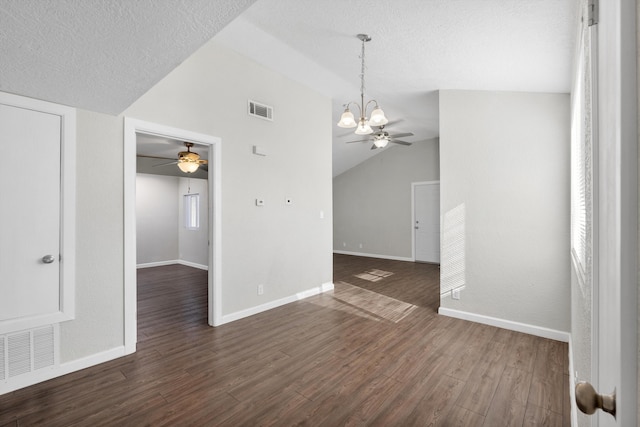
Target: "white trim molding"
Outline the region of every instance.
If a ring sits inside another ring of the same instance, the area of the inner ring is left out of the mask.
[[[136,184],[136,134],[143,134],[166,137],[208,146],[209,162],[208,178],[209,184],[209,239],[211,243],[209,251],[208,282],[208,323],[213,326],[222,325],[222,290],[221,223],[221,148],[222,140],[217,137],[131,118],[125,116],[124,122],[124,268],[125,294],[124,298],[125,312],[125,336],[124,345],[126,355],[135,352],[137,339],[137,311],[136,290],[137,286],[136,269]]]
[[[523,333],[564,342],[569,342],[571,333],[538,326],[482,315],[448,308],[440,307],[437,313],[446,316],[474,322],[488,325]]]
[[[412,262],[415,260],[410,257],[402,257],[386,255],[355,252],[336,250],[334,250],[333,253],[338,254],[358,256],[374,258],[393,260],[402,261],[407,261]]]
[[[172,260],[160,261],[145,263],[137,264],[136,267],[138,269],[150,268],[162,266],[175,265],[182,265],[199,269],[204,270],[208,270],[208,266],[184,260],[180,260],[176,259],[177,260]]]
[[[568,342],[568,356],[569,384],[570,404],[571,410],[570,409],[571,416],[571,426],[577,426],[578,424],[577,415],[578,411],[577,404],[575,398],[575,392],[576,378],[574,364],[573,347],[571,335],[570,334]]]
[[[125,355],[125,346],[121,346],[92,355],[71,361],[72,362],[62,363],[53,368],[36,371],[33,375],[16,377],[9,383],[3,386],[0,395],[46,381],[74,372],[116,359]]]
[[[222,324],[234,321],[257,314],[294,302],[320,294],[334,290],[334,285],[332,282],[328,282],[320,285],[320,286],[311,288],[297,293],[293,295],[269,302],[257,306],[242,310],[222,316]]]

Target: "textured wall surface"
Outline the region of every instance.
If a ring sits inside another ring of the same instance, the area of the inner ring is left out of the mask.
[[[178,233],[179,218],[178,197],[178,186],[179,178],[165,176],[142,174],[137,174],[136,179],[136,236],[137,264],[144,264],[178,259],[179,254]]]
[[[333,179],[334,228],[333,235],[333,246],[334,250],[411,259],[413,226],[411,222],[412,182],[435,181],[439,180],[439,148],[437,139],[417,142],[411,146],[401,146],[393,147],[345,172]]]
[[[222,182],[222,314],[227,315],[296,294],[332,281],[331,116],[331,99],[259,65],[219,45],[213,39],[125,111],[128,117],[221,137]],[[246,111],[248,98],[274,107],[274,121],[269,121],[249,116]],[[266,151],[266,156],[253,155],[253,145],[258,145]],[[255,198],[265,199],[265,206],[256,207]],[[264,284],[264,295],[257,295],[257,287]],[[292,205],[285,205],[286,196],[293,200]]]
[[[209,234],[208,223],[208,181],[204,179],[181,178],[179,178],[178,199],[179,221],[178,225],[179,247],[179,259],[185,261],[203,266],[208,266],[208,252],[209,248],[208,243]],[[196,230],[187,230],[184,225],[184,205],[183,198],[185,194],[195,194],[199,194],[200,202],[200,227]]]
[[[78,110],[77,115],[76,225],[76,316],[74,320],[61,323],[61,362],[67,362],[91,356],[122,345],[124,340],[123,331],[124,326],[123,281],[124,233],[122,216],[123,208],[123,169],[122,120],[108,115]]]
[[[453,300],[448,296],[441,299],[441,307],[562,331],[570,331],[570,277],[569,238],[570,234],[569,161],[570,136],[569,96],[565,94],[541,94],[508,92],[440,91],[441,136],[440,141],[441,212],[443,219],[443,235],[441,265],[443,277],[447,269],[461,269],[465,287],[460,300]],[[454,212],[464,229],[465,253],[449,253],[448,222]]]

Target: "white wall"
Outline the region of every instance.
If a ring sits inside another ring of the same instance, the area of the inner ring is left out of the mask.
[[[137,261],[138,265],[168,262],[183,261],[190,265],[198,267],[208,267],[208,201],[207,180],[201,179],[138,173],[136,177],[136,205]],[[190,190],[191,194],[198,193],[200,197],[200,228],[196,230],[187,230],[184,225],[184,205],[183,198]]]
[[[76,319],[60,324],[60,339],[61,363],[92,356],[123,345],[124,336],[123,271],[124,246],[123,233],[123,149],[122,138],[123,132],[122,119],[102,114],[77,110],[76,228]]]
[[[333,213],[334,217],[333,250],[343,252],[363,253],[375,256],[411,259],[412,255],[411,190],[411,182],[434,181],[439,179],[439,148],[437,139],[417,142],[410,146],[394,146],[348,170],[333,179]]]
[[[331,100],[216,44],[214,40],[203,47],[131,106],[124,114],[128,117],[220,137],[222,141],[222,237],[222,315],[229,315],[290,296],[332,281],[331,237],[332,233],[331,166]],[[252,99],[274,107],[274,122],[247,116],[247,99]],[[253,155],[252,148],[256,143],[264,148],[268,156]],[[255,205],[255,198],[263,198],[266,202],[262,208]],[[264,295],[257,295],[257,287],[264,284]],[[293,205],[284,205],[285,196],[293,199]]]
[[[136,222],[137,264],[143,264],[175,260],[179,258],[179,249],[178,228],[179,222],[178,195],[178,178],[168,176],[136,174]]]
[[[76,234],[77,238],[76,319],[61,324],[61,361],[68,371],[122,354],[124,341],[123,134],[124,115],[139,119],[222,137],[222,298],[223,314],[232,313],[285,297],[332,281],[331,118],[331,100],[217,45],[212,40],[118,117],[80,110],[77,116],[77,189]],[[275,122],[247,117],[247,98],[275,106]],[[252,144],[260,144],[269,152],[267,157],[252,155]],[[256,197],[265,198],[266,206],[259,208],[253,203]],[[258,284],[265,284],[265,294],[259,297],[255,289]],[[292,197],[294,205],[284,206],[284,197]]]
[[[458,301],[449,296],[441,298],[441,307],[561,331],[570,331],[570,266],[569,159],[570,135],[569,96],[565,94],[547,94],[445,90],[440,92],[440,131],[441,214],[444,222],[441,269],[443,277],[448,269],[457,268],[450,249],[451,238],[447,236],[447,222],[454,210],[464,208],[464,261],[459,265],[464,271],[464,288]]]
[[[177,201],[179,214],[178,227],[178,240],[179,250],[178,259],[182,261],[202,267],[208,266],[208,181],[204,179],[184,178],[178,178],[178,182]],[[184,204],[183,199],[185,194],[195,194],[199,194],[200,203],[199,207],[200,225],[197,230],[189,230],[185,228],[184,211]]]

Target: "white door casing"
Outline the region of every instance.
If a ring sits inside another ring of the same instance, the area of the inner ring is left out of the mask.
[[[414,257],[415,261],[434,263],[440,263],[440,243],[441,239],[440,228],[440,186],[439,182],[425,182],[423,183],[412,183],[413,213],[414,249]]]
[[[75,205],[75,109],[8,94],[0,93],[0,145],[7,156],[7,161],[0,170],[0,272],[0,334],[22,330],[72,319],[75,313],[75,249],[74,215]]]
[[[605,0],[598,2],[597,45],[597,118],[598,150],[597,154],[598,218],[598,291],[594,296],[597,318],[597,339],[593,354],[597,368],[595,389],[600,393],[609,394],[615,390],[617,395],[616,419],[601,411],[597,412],[597,426],[636,426],[637,384],[637,289],[638,285],[637,266],[638,257],[637,242],[638,201],[637,150],[636,31],[636,5],[634,0]]]
[[[209,198],[209,221],[208,310],[208,323],[213,326],[222,325],[221,279],[221,142],[220,138],[168,126],[125,117],[124,130],[124,224],[125,260],[124,264],[125,298],[125,355],[136,351],[137,336],[136,267],[136,192],[136,133],[165,137],[208,146],[209,154],[208,184]]]

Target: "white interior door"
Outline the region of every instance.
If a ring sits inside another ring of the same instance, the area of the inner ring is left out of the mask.
[[[440,183],[420,183],[413,186],[414,190],[413,198],[414,200],[414,240],[415,260],[421,262],[440,263]]]
[[[61,116],[0,104],[0,146],[5,154],[5,160],[0,170],[0,288],[0,322],[57,313],[60,309],[60,216],[61,177],[60,173],[61,149]]]
[[[597,346],[594,350],[598,372],[593,374],[597,381],[596,390],[602,394],[617,393],[616,418],[601,411],[597,412],[598,426],[636,426],[637,406],[637,289],[638,285],[637,266],[637,232],[638,210],[637,141],[636,42],[635,22],[636,8],[634,0],[605,0],[598,3],[597,45],[598,119],[598,170],[597,174],[598,196],[598,277],[599,289],[596,298],[598,322],[597,333]]]

